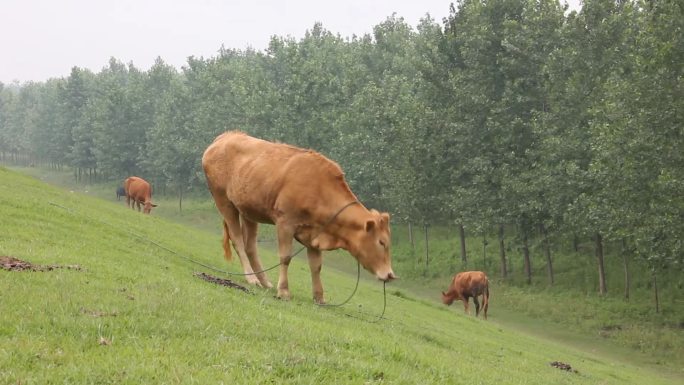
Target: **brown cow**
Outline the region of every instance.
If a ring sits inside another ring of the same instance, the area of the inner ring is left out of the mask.
[[[151,211],[152,207],[157,207],[157,205],[151,202],[151,188],[149,183],[142,178],[131,176],[124,181],[124,186],[126,198],[126,205],[134,209],[136,204],[139,212],[141,209],[141,202],[144,206],[143,212],[148,215]]]
[[[231,253],[228,243],[230,239],[238,255],[244,272],[249,283],[269,288],[272,287],[264,272],[257,253],[256,238],[258,223],[275,224],[280,262],[277,296],[283,299],[290,299],[287,273],[295,239],[306,247],[312,278],[313,299],[317,303],[324,303],[323,289],[320,278],[322,262],[321,251],[341,248],[350,252],[364,268],[381,280],[388,281],[396,278],[391,267],[389,214],[367,209],[357,199],[348,186],[340,166],[317,152],[279,143],[273,143],[251,137],[241,132],[227,132],[218,136],[204,153],[202,161],[209,189],[224,220],[224,256],[230,261]]]
[[[480,305],[477,297],[482,294],[482,308],[484,315],[484,319],[487,319],[487,314],[489,299],[489,286],[487,276],[482,271],[469,271],[465,272],[461,272],[455,275],[447,292],[442,292],[442,302],[447,305],[451,305],[455,299],[463,301],[466,314],[469,314],[469,298],[472,297],[476,308],[476,318],[479,314],[480,310]]]

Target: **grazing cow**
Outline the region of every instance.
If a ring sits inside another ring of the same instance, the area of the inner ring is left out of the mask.
[[[116,191],[117,200],[120,200],[120,197],[126,195],[125,188],[123,187],[118,187]]]
[[[489,286],[487,276],[482,271],[469,271],[459,273],[454,276],[451,284],[447,292],[442,292],[442,302],[447,305],[451,305],[455,299],[463,301],[466,314],[469,314],[469,298],[472,297],[476,308],[476,317],[480,312],[480,304],[478,300],[478,296],[482,295],[482,308],[484,315],[484,319],[487,319],[487,314],[489,299]]]
[[[151,202],[151,195],[152,193],[150,184],[142,178],[133,176],[128,178],[124,181],[124,185],[126,198],[126,205],[134,209],[136,204],[139,212],[141,209],[141,204],[145,205],[143,211],[146,214],[150,214],[152,207],[157,207],[157,205]]]
[[[258,223],[275,224],[280,262],[277,296],[282,299],[290,299],[287,274],[295,239],[306,247],[312,278],[313,299],[317,303],[324,303],[323,289],[320,278],[323,250],[346,249],[367,270],[384,282],[396,278],[391,267],[389,214],[367,209],[357,199],[348,186],[339,165],[314,151],[279,143],[271,143],[236,131],[220,134],[203,154],[202,163],[210,191],[223,218],[224,237],[223,241],[224,255],[227,260],[231,259],[230,240],[238,255],[248,283],[268,288],[272,287],[264,272],[257,253],[256,238]]]

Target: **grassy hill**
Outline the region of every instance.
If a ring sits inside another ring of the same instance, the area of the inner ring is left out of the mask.
[[[206,270],[188,259],[238,272],[239,263],[223,264],[218,233],[178,224],[155,215],[144,216],[117,203],[55,188],[40,181],[0,168],[0,256],[10,256],[41,265],[77,265],[81,268],[33,272],[0,271],[0,383],[43,384],[57,383],[300,384],[320,383],[351,384],[681,384],[682,375],[657,371],[544,339],[534,338],[498,323],[494,310],[490,321],[481,321],[440,305],[396,284],[388,285],[386,318],[374,323],[383,306],[382,284],[363,278],[353,301],[342,307],[318,307],[312,304],[308,265],[302,257],[294,260],[290,268],[291,302],[274,300],[274,291],[253,289],[248,293],[200,280],[192,273]],[[341,302],[353,290],[356,276],[332,267],[338,258],[352,258],[335,254],[324,267],[323,281],[329,303]],[[562,371],[549,365],[553,360],[570,364],[578,373]],[[276,257],[264,247],[263,258],[267,265],[275,263]]]
[[[571,240],[561,234],[552,234],[553,257],[556,282],[551,287],[547,280],[545,263],[538,238],[530,241],[533,271],[532,285],[524,283],[521,241],[515,238],[513,229],[508,229],[506,239],[509,276],[507,280],[499,280],[498,245],[495,233],[487,234],[488,243],[484,254],[482,246],[482,234],[473,234],[467,229],[468,266],[461,266],[457,236],[455,227],[435,226],[429,228],[430,264],[426,270],[423,228],[414,226],[414,248],[409,244],[407,226],[394,220],[393,225],[393,265],[403,279],[392,284],[434,303],[450,281],[454,272],[466,269],[479,269],[488,273],[493,283],[492,292],[494,299],[496,316],[493,321],[528,333],[643,365],[684,373],[684,274],[675,267],[657,272],[660,295],[660,312],[656,314],[653,298],[653,277],[646,263],[635,256],[630,256],[631,286],[629,301],[624,299],[622,290],[624,285],[621,244],[605,243],[608,295],[598,296],[596,267],[592,239],[580,238],[579,251],[575,251]],[[206,188],[195,192],[184,198],[181,212],[174,192],[158,189],[153,199],[161,205],[153,211],[155,215],[202,230],[220,234],[220,224],[216,210]],[[116,183],[74,183],[72,174],[68,171],[59,172],[38,167],[17,168],[17,170],[56,185],[110,201],[114,200]],[[357,267],[345,251],[326,253],[326,265],[353,274]],[[273,251],[275,246],[272,226],[262,226],[260,230],[261,248]]]

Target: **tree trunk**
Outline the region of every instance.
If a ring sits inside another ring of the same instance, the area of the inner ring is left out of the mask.
[[[604,260],[603,247],[602,236],[597,232],[595,236],[595,245],[596,249],[595,251],[597,259],[598,264],[599,284],[599,294],[604,296],[607,292],[605,274]]]
[[[483,259],[484,269],[487,270],[487,262],[486,245],[487,247],[486,233],[484,229],[482,234],[483,238],[482,244],[483,246]]]
[[[412,225],[410,221],[408,224],[408,233],[409,239],[411,246],[412,249],[415,249],[415,245],[414,241]]]
[[[656,309],[656,313],[659,313],[659,299],[658,292],[657,279],[657,275],[655,271],[653,271],[653,280],[654,290],[654,294]]]
[[[630,280],[631,282],[628,264],[629,259],[628,257],[628,253],[625,239],[622,239],[622,253],[623,257],[624,277],[624,295],[626,300],[629,300],[630,294]]]
[[[547,273],[550,285],[554,285],[554,275],[550,247],[547,230],[542,223],[540,226],[540,231],[542,235],[543,239],[543,246],[544,254],[546,261],[547,269]]]
[[[462,223],[459,226],[460,245],[461,249],[461,256],[462,262],[464,267],[468,267],[467,266],[466,243],[464,227]]]
[[[429,268],[429,251],[428,232],[428,225],[424,224],[425,244],[425,262],[426,274]]]
[[[183,190],[182,186],[179,186],[179,212],[182,213],[182,204],[183,194]]]
[[[499,241],[501,270],[501,277],[506,280],[507,277],[507,268],[505,248],[504,239],[504,225],[500,223],[499,228]]]
[[[573,249],[576,254],[579,250],[579,240],[577,234],[573,234]]]
[[[524,266],[524,270],[526,278],[526,282],[528,285],[531,284],[531,262],[530,260],[529,249],[527,231],[523,229],[523,248]]]

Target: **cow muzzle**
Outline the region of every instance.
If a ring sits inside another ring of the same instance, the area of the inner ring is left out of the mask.
[[[394,274],[392,270],[388,271],[390,272],[379,273],[381,272],[376,273],[376,277],[380,280],[384,282],[387,282],[400,278]]]

